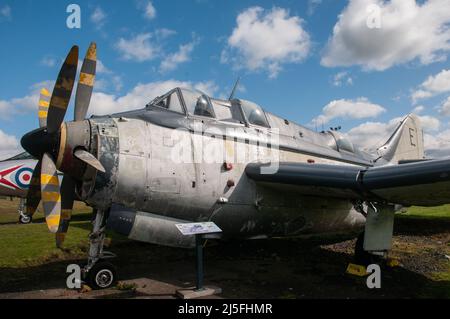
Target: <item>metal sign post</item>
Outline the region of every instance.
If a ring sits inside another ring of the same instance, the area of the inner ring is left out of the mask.
[[[209,289],[209,293],[203,285],[204,272],[203,257],[203,250],[204,236],[208,234],[215,234],[223,232],[215,223],[211,222],[201,222],[199,223],[189,223],[177,224],[175,225],[181,233],[185,236],[190,236],[195,235],[196,264],[196,288],[193,290],[194,294],[189,294],[184,291],[178,291],[182,298],[187,299],[205,296],[208,295],[218,293],[219,289]]]
[[[196,268],[197,272],[196,289],[198,291],[203,290],[203,280],[204,276],[203,267],[203,239],[202,234],[197,234],[195,235],[196,241]]]

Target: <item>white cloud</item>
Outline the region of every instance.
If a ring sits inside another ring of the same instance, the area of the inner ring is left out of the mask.
[[[353,85],[353,79],[348,72],[345,71],[337,73],[333,78],[333,82],[331,83],[335,86],[339,87],[343,85]]]
[[[54,85],[54,81],[43,81],[32,85],[29,89],[29,93],[22,97],[18,97],[7,100],[0,100],[0,118],[5,119],[10,119],[14,115],[20,113],[32,111],[37,111],[40,92],[41,88],[46,88],[50,91],[52,90]]]
[[[436,158],[443,157],[450,157],[450,128],[435,135],[428,134],[424,134],[425,152],[428,157]]]
[[[395,129],[399,124],[403,117],[398,117],[392,119],[386,123],[380,122],[367,122],[359,125],[349,130],[346,134],[354,144],[371,153],[384,144],[393,133]],[[439,129],[441,125],[440,121],[438,119],[431,116],[419,116],[424,132],[425,148],[426,154],[432,156],[437,156],[437,152],[439,149],[438,144],[445,150],[450,150],[450,139],[447,139],[447,144],[443,143],[442,134],[446,132],[436,133]],[[436,134],[434,138],[430,133]]]
[[[155,38],[160,39],[164,39],[168,37],[176,34],[177,32],[173,30],[165,28],[162,28],[155,30],[154,35],[155,33]]]
[[[96,7],[90,17],[91,22],[94,24],[97,29],[101,29],[104,25],[106,21],[107,17],[106,13],[100,8],[102,7]]]
[[[288,10],[276,7],[268,11],[260,7],[251,7],[240,13],[237,18],[237,24],[232,33],[228,39],[227,47],[222,51],[221,61],[224,63],[231,62],[236,69],[245,68],[251,71],[263,70],[268,72],[270,77],[276,77],[285,63],[299,63],[307,56],[310,49],[310,35],[302,28],[303,20],[296,16],[290,16]]]
[[[426,115],[422,115],[424,116],[418,116],[421,122],[422,127],[425,132],[436,131],[438,131],[440,128],[441,124],[440,120],[432,116]]]
[[[417,106],[412,110],[412,113],[417,114],[418,114],[422,113],[425,109],[425,107],[421,105]]]
[[[144,16],[148,19],[150,20],[155,18],[156,16],[156,10],[151,1],[148,1],[144,6]]]
[[[194,88],[203,91],[204,93],[212,95],[217,91],[217,87],[214,82],[210,81],[204,82],[186,82],[174,80],[168,80],[166,81],[151,82],[149,83],[136,85],[130,92],[123,96],[119,96],[103,93],[94,93],[92,99],[90,113],[99,115],[122,112],[124,111],[142,108],[154,98],[163,94],[176,87]]]
[[[4,132],[0,129],[0,160],[6,159],[19,153],[22,149],[17,138],[15,136],[9,135]]]
[[[444,101],[439,109],[439,113],[442,115],[446,116],[450,116],[450,97],[449,97]]]
[[[332,120],[336,118],[340,118],[359,119],[366,118],[375,117],[386,111],[382,106],[375,104],[371,103],[367,98],[361,97],[359,99],[353,100],[342,99],[338,100],[334,100],[329,103],[324,107],[321,115],[312,120],[312,125],[320,125],[325,124]]]
[[[155,58],[160,48],[154,44],[150,42],[152,35],[151,33],[143,33],[135,36],[129,39],[120,38],[116,46],[117,50],[121,53],[122,58],[126,60],[134,60],[140,62],[147,61]]]
[[[351,0],[347,6],[339,16],[332,35],[327,44],[321,61],[322,65],[331,67],[340,66],[360,65],[367,70],[384,70],[395,65],[417,60],[423,64],[427,64],[445,59],[450,47],[450,29],[448,25],[450,21],[450,0],[430,0],[419,3],[414,0]],[[374,16],[379,18],[380,28],[373,27],[369,22]],[[376,11],[368,10],[374,8],[373,5],[377,5],[380,9],[380,16],[376,15]]]
[[[191,57],[190,56],[198,42],[195,38],[192,42],[186,44],[180,45],[178,51],[174,53],[167,55],[163,60],[160,65],[160,72],[164,73],[165,72],[171,71],[177,68],[179,64],[190,61]]]
[[[384,143],[386,142],[389,137],[394,131],[402,118],[396,118],[391,120],[387,123],[377,122],[367,122],[359,125],[353,128],[346,133],[349,138],[354,144],[363,149],[370,152],[374,151]]]
[[[42,58],[40,62],[41,65],[49,67],[53,67],[55,66],[57,62],[55,58],[54,57],[46,56]]]
[[[4,5],[4,6],[0,8],[0,20],[1,22],[2,18],[6,20],[10,20],[12,17],[11,10],[10,6],[6,5]]]
[[[445,69],[433,76],[429,76],[411,95],[411,100],[415,103],[419,100],[435,96],[446,92],[450,92],[450,70]]]

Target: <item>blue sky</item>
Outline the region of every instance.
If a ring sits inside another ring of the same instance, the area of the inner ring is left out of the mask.
[[[400,117],[414,110],[421,116],[425,128],[427,148],[431,154],[442,156],[450,153],[449,117],[450,113],[450,73],[447,59],[450,48],[450,2],[446,0],[415,1],[411,0],[379,1],[375,0],[233,1],[194,0],[162,1],[154,0],[113,1],[0,1],[0,38],[3,46],[0,52],[0,157],[17,152],[19,139],[24,133],[37,127],[37,91],[56,77],[61,63],[72,44],[79,44],[81,60],[91,40],[97,42],[99,59],[102,65],[99,69],[91,111],[96,113],[115,112],[142,106],[158,92],[177,84],[194,86],[219,97],[227,97],[236,78],[241,75],[242,86],[237,96],[254,101],[270,111],[315,129],[315,122],[319,128],[339,125],[356,143],[373,145],[389,135]],[[66,25],[67,5],[77,3],[81,10],[81,29],[69,29]],[[67,120],[71,119],[73,111],[69,110]]]

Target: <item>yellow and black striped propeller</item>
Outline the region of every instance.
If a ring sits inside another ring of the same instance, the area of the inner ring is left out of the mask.
[[[32,216],[36,210],[42,197],[44,213],[48,227],[51,233],[56,233],[56,245],[61,247],[68,229],[75,197],[75,182],[70,175],[65,172],[61,185],[58,176],[57,167],[54,160],[55,156],[55,143],[60,143],[58,135],[66,113],[75,80],[78,61],[78,46],[73,46],[66,58],[59,73],[51,98],[46,90],[42,90],[38,112],[40,129],[30,132],[22,138],[22,146],[32,154],[43,154],[34,170],[27,197],[27,215]],[[83,121],[87,113],[93,89],[96,70],[96,43],[91,43],[83,63],[76,91],[74,117],[75,121]],[[89,165],[97,169],[104,169],[98,160],[91,154],[83,150],[74,151],[74,156]]]
[[[38,107],[38,111],[39,127],[45,127],[47,124],[47,118],[49,105],[51,96],[49,91],[45,88],[43,88],[40,92],[40,97]]]

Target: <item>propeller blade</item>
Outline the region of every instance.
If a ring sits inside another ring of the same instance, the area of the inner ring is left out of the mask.
[[[92,42],[88,49],[84,60],[82,66],[76,93],[75,101],[74,120],[77,121],[81,121],[85,119],[88,109],[93,89],[95,79],[96,69],[96,43]]]
[[[79,149],[74,152],[75,157],[76,157],[87,164],[95,169],[104,173],[105,169],[99,160],[96,158],[90,153],[82,149]]]
[[[45,88],[43,88],[40,92],[40,97],[38,106],[38,110],[39,126],[41,128],[46,126],[47,124],[47,118],[50,99],[51,96],[49,91]]]
[[[33,216],[40,202],[41,198],[40,180],[41,168],[41,160],[40,162],[39,160],[34,169],[31,180],[30,180],[26,201],[26,215],[29,216]]]
[[[41,177],[40,179],[41,183],[41,190],[44,212],[48,228],[50,232],[55,233],[57,232],[59,226],[61,214],[61,200],[60,187],[56,167],[52,159],[48,153],[45,153],[42,158]]]
[[[71,217],[73,207],[75,195],[75,183],[71,177],[67,174],[65,174],[62,181],[61,188],[61,216],[59,224],[58,230],[55,237],[56,239],[56,247],[61,248],[68,230],[69,225]]]
[[[47,129],[49,133],[57,132],[64,118],[70,99],[76,75],[78,60],[78,46],[73,46],[68,54],[64,63],[61,68],[51,97],[47,120]]]

